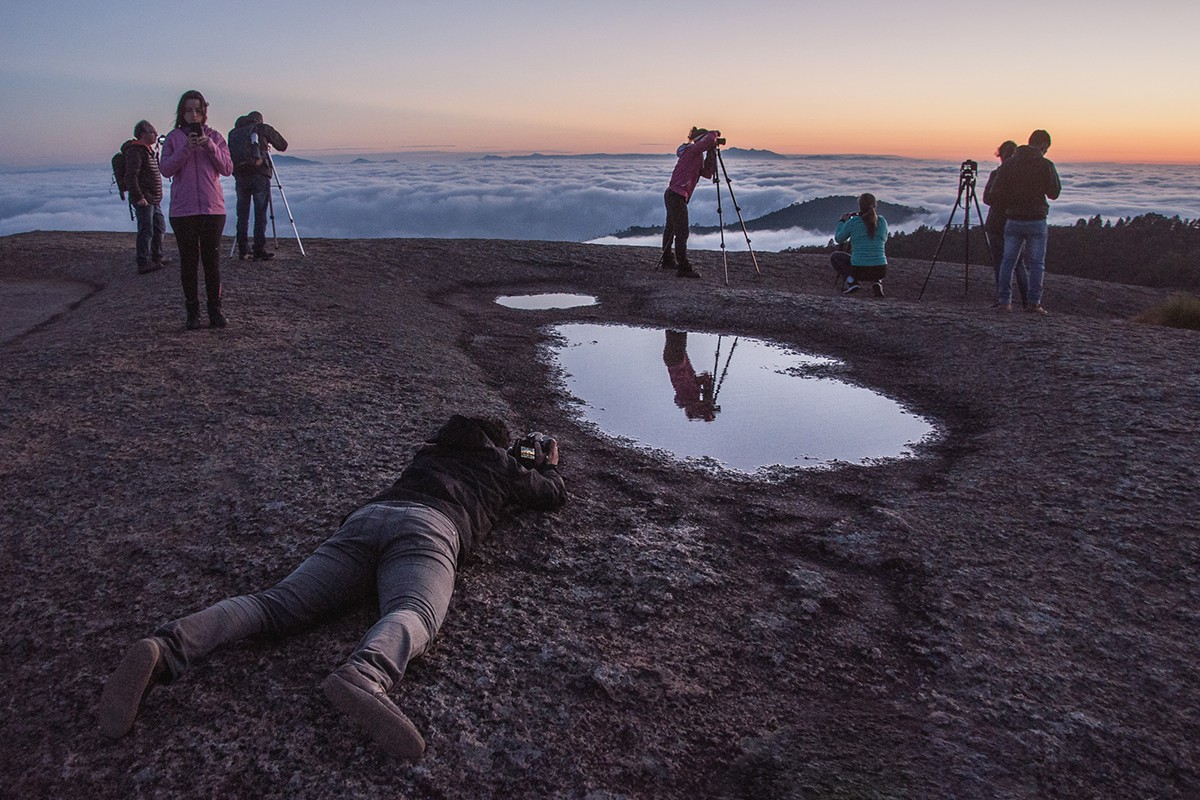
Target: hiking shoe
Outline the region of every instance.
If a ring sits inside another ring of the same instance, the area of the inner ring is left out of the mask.
[[[1007,304],[1002,303],[995,305],[996,311],[1003,313],[1008,313],[1012,311],[1012,304],[1010,303]]]
[[[860,290],[862,286],[857,282],[848,282],[845,286],[842,291],[843,294],[851,294]]]
[[[335,708],[365,730],[388,755],[398,759],[414,763],[420,759],[425,749],[425,743],[420,733],[403,712],[389,699],[384,691],[349,664],[345,664],[329,675],[323,683],[322,688],[327,698]]]
[[[1041,304],[1037,304],[1029,306],[1025,309],[1027,312],[1044,315],[1048,313]]]
[[[660,261],[660,267],[665,270],[677,270],[678,267],[673,254],[665,254]]]
[[[134,643],[126,653],[121,663],[109,678],[103,691],[98,709],[99,726],[102,734],[110,738],[119,738],[127,734],[132,727],[144,696],[166,670],[162,660],[161,646],[155,638],[146,638]]]
[[[257,251],[251,256],[251,260],[256,261],[267,261],[272,259],[276,256],[274,252],[264,251]]]
[[[188,312],[185,324],[186,330],[195,330],[201,328],[200,324],[198,314],[194,312]]]
[[[872,290],[875,297],[884,297],[884,291],[881,282],[877,281],[872,284]]]
[[[209,315],[209,326],[212,328],[224,328],[227,326],[228,322],[225,316],[218,311]]]
[[[680,266],[676,272],[676,277],[698,279],[702,277],[702,274],[694,268],[689,266]]]

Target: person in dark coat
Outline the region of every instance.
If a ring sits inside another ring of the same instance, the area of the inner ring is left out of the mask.
[[[156,148],[158,133],[150,122],[142,120],[135,124],[133,138],[122,147],[125,157],[125,183],[130,203],[137,220],[136,258],[138,272],[143,274],[161,269],[165,264],[163,249],[166,221],[160,206],[164,195],[158,155]]]
[[[236,237],[239,259],[247,259],[249,220],[251,203],[254,213],[253,248],[249,255],[254,261],[274,259],[274,253],[266,250],[267,209],[269,205],[273,167],[269,154],[269,146],[281,152],[286,151],[288,146],[286,139],[273,127],[265,123],[261,112],[253,111],[238,119],[229,134],[228,140],[234,163],[235,186],[237,199],[236,212]]]
[[[1042,304],[1045,258],[1047,248],[1049,201],[1057,199],[1061,192],[1061,182],[1055,166],[1045,155],[1051,144],[1051,137],[1046,130],[1036,130],[1030,135],[1029,144],[1018,147],[1012,157],[999,166],[990,196],[992,205],[1003,208],[1006,216],[1004,250],[997,287],[997,305],[1001,311],[1012,311],[1012,279],[1018,257],[1024,254],[1029,269],[1027,312],[1046,314]]]
[[[365,729],[389,756],[414,763],[424,754],[424,739],[409,719],[388,697],[389,690],[401,679],[409,662],[427,649],[445,619],[460,562],[485,538],[505,510],[511,507],[549,511],[559,509],[568,499],[558,468],[558,445],[548,438],[546,451],[537,443],[532,468],[508,451],[509,435],[504,423],[496,419],[453,415],[422,447],[392,486],[346,517],[337,532],[277,586],[255,594],[228,598],[194,614],[163,624],[154,634],[133,644],[105,685],[98,711],[101,733],[115,739],[130,732],[145,694],[153,685],[174,681],[190,666],[218,648],[256,634],[282,635],[306,628],[360,601],[373,585],[377,591],[381,616],[346,660],[325,679],[322,689],[333,706]]]

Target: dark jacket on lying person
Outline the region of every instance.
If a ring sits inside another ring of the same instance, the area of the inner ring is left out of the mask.
[[[461,542],[460,561],[486,537],[506,506],[513,504],[533,510],[555,510],[563,505],[567,498],[564,482],[554,465],[544,464],[530,471],[504,449],[508,439],[507,430],[487,430],[485,420],[454,414],[416,454],[394,485],[368,502],[417,502],[439,510],[455,523]]]

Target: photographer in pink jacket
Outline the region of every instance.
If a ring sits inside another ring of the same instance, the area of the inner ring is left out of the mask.
[[[228,322],[221,312],[221,287],[219,261],[220,244],[226,217],[226,211],[220,177],[232,175],[233,167],[227,143],[220,133],[207,126],[207,102],[199,91],[189,90],[182,95],[178,103],[175,126],[164,142],[160,164],[162,175],[171,179],[169,217],[179,250],[182,282],[187,312],[186,329],[199,329],[198,266],[203,263],[210,328],[224,328]]]

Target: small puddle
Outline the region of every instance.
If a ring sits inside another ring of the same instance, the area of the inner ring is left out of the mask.
[[[502,296],[496,298],[495,302],[505,307],[522,310],[539,310],[572,308],[596,305],[599,301],[596,297],[582,294],[546,293],[547,294]]]
[[[934,433],[934,425],[885,396],[831,377],[841,369],[839,360],[807,355],[761,340],[711,334],[621,326],[573,323],[552,327],[560,342],[551,347],[568,389],[581,402],[583,416],[607,434],[637,446],[661,450],[683,460],[749,473],[774,465],[811,468],[835,463],[866,464],[875,460],[912,456],[912,446]]]

